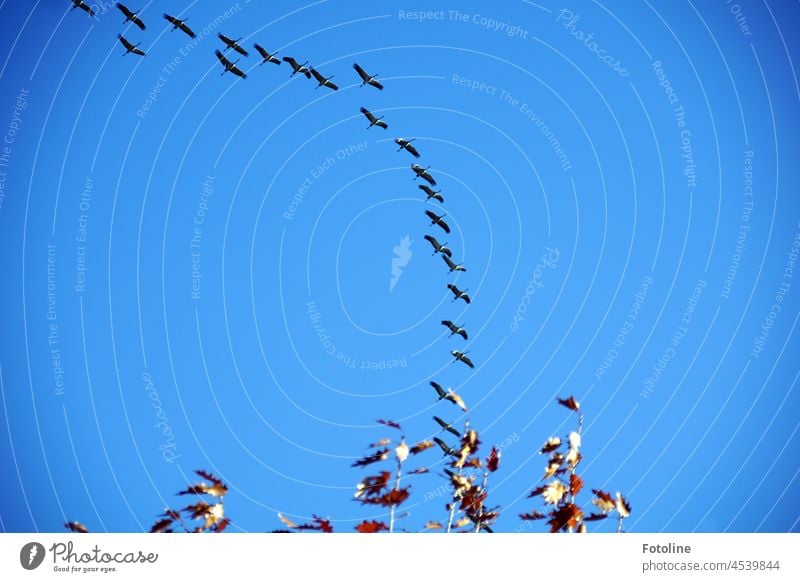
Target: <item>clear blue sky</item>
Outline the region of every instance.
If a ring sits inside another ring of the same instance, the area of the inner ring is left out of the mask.
[[[299,521],[316,512],[345,532],[371,513],[352,501],[355,484],[367,473],[348,466],[387,431],[374,425],[379,417],[402,421],[410,441],[436,436],[433,414],[462,423],[456,407],[435,401],[430,379],[455,388],[470,405],[468,417],[486,445],[505,443],[500,471],[490,481],[490,500],[503,509],[497,530],[515,531],[545,464],[537,450],[547,437],[570,430],[572,420],[553,398],[574,393],[586,414],[582,472],[589,486],[624,491],[634,505],[629,531],[799,531],[798,404],[800,275],[792,263],[800,229],[798,193],[798,41],[790,24],[798,18],[797,3],[588,2],[422,3],[317,1],[312,3],[131,1],[148,27],[141,32],[106,1],[92,18],[65,1],[5,2],[0,2],[0,231],[3,283],[0,287],[0,463],[4,480],[0,525],[4,531],[59,531],[64,520],[80,520],[96,531],[139,531],[149,525],[197,467],[218,473],[232,486],[226,504],[235,532],[278,528],[277,510]],[[433,473],[414,479],[404,527],[416,531],[429,519],[445,519],[444,497],[424,498],[442,484],[440,455],[432,450],[420,459]],[[426,203],[409,167],[414,158],[391,143],[397,136],[412,137],[443,191],[444,205]],[[253,42],[319,68],[341,87],[334,93],[290,72],[288,64],[259,66]],[[249,77],[220,76],[217,31],[241,40],[252,54],[238,62]],[[449,245],[467,272],[452,275],[422,237],[430,232]],[[197,43],[162,20],[162,11],[187,16]],[[352,62],[379,76],[385,91],[360,86]],[[451,235],[429,226],[424,209],[447,212]],[[441,318],[466,326],[471,339],[447,338]],[[369,128],[359,106],[384,116],[390,129]],[[468,288],[473,303],[452,302],[446,282]],[[117,34],[139,43],[148,56],[124,55]],[[448,351],[466,346],[476,368],[452,362]]]

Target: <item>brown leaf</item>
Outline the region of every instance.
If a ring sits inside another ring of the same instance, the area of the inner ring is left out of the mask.
[[[529,513],[519,514],[520,519],[525,520],[540,520],[545,518],[547,516],[537,511],[533,511]]]
[[[381,419],[377,420],[378,424],[384,425],[398,430],[402,431],[402,428],[400,424],[394,421],[388,420]]]
[[[391,477],[391,473],[387,471],[382,471],[380,474],[364,478],[361,482],[357,484],[357,490],[355,494],[356,498],[363,496],[368,497],[372,497],[379,496],[387,486]]]
[[[547,486],[540,486],[536,488],[529,494],[528,498],[536,497],[540,495],[545,491],[546,487]]]
[[[551,534],[566,529],[573,530],[577,527],[581,520],[583,515],[579,508],[570,502],[550,512],[551,519],[547,522],[551,527]]]
[[[424,440],[412,446],[410,450],[411,455],[415,455],[420,453],[434,446],[434,444],[432,441]]]
[[[369,521],[365,520],[357,525],[355,528],[356,531],[360,533],[377,533],[381,531],[388,531],[388,526],[384,522],[380,522],[373,520]]]
[[[495,446],[491,450],[490,455],[486,459],[486,466],[487,470],[491,473],[495,472],[499,467],[500,457],[500,453]]]
[[[579,411],[579,402],[575,400],[574,396],[570,396],[566,399],[557,398],[558,403],[563,406],[573,411]]]
[[[583,486],[583,481],[578,475],[574,473],[570,475],[569,483],[570,489],[570,493],[573,495],[577,495]]]
[[[68,522],[64,524],[64,527],[70,531],[76,533],[89,533],[88,528],[83,524],[74,520],[73,522]]]
[[[158,521],[150,528],[150,533],[160,533],[172,531],[168,528],[173,524],[173,519],[166,518]]]
[[[443,525],[439,522],[433,521],[429,521],[425,524],[424,529],[432,530],[436,530],[443,529]]]
[[[397,506],[404,502],[410,495],[408,488],[409,487],[392,490],[380,496],[370,497],[366,497],[360,500],[362,504],[369,505],[377,505],[385,507]]]
[[[615,506],[620,517],[625,518],[630,517],[631,507],[627,500],[623,497],[620,492],[617,492],[615,503]]]
[[[375,452],[374,454],[365,456],[358,460],[353,463],[350,467],[364,467],[387,459],[389,455],[389,449],[384,448]]]
[[[558,449],[561,445],[561,439],[558,437],[550,437],[546,442],[540,451],[540,454],[548,454]]]
[[[612,511],[616,508],[616,502],[613,496],[609,493],[601,490],[593,489],[592,491],[597,497],[591,502],[600,509],[604,513],[608,513]]]
[[[277,514],[281,522],[282,522],[288,527],[292,529],[297,529],[298,525],[290,519],[285,516],[281,513]]]
[[[583,518],[583,521],[599,521],[608,518],[608,514],[600,513],[602,514],[600,514],[593,513]]]

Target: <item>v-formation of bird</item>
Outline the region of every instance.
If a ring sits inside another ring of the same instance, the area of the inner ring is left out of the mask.
[[[323,87],[336,91],[340,88],[330,80],[334,77],[327,77],[306,62],[301,63],[291,56],[278,57],[277,52],[270,52],[257,43],[253,44],[261,59],[260,65],[268,63],[279,65],[285,61],[292,70],[290,76],[301,75],[318,82],[316,88]],[[240,44],[241,38],[234,39],[219,32],[218,37],[226,47],[222,50],[216,49],[215,55],[224,68],[222,74],[229,72],[243,79],[247,78],[246,72],[237,66],[239,59],[232,61],[224,54],[229,50],[247,58],[250,53]],[[414,163],[410,167],[414,174],[414,180],[421,179],[428,183],[417,185],[426,194],[426,201],[435,200],[440,203],[445,203],[441,191],[431,189],[438,184],[429,171],[430,166],[424,167]],[[467,271],[464,266],[453,261],[451,249],[431,235],[425,235],[424,239],[430,243],[435,254],[440,254],[450,273]],[[462,398],[450,388],[446,389],[436,382],[430,381],[440,400],[446,400],[456,405],[466,412],[467,408]],[[355,62],[352,66],[360,78],[362,87],[367,85],[383,91],[384,85]],[[137,13],[120,2],[115,5],[125,17],[124,23],[131,22],[141,30],[146,30],[146,25]],[[162,17],[172,25],[172,30],[179,30],[194,39],[197,34],[187,25],[186,20],[165,13]],[[374,127],[388,129],[388,123],[380,116],[376,116],[367,108],[361,106],[360,111],[369,122],[367,129]],[[450,227],[444,219],[446,214],[438,215],[431,210],[424,210],[432,226],[438,226],[446,233],[451,233]],[[415,139],[394,138],[399,151],[405,150],[415,158],[420,158],[421,154],[412,143]],[[450,336],[459,335],[466,341],[469,337],[466,329],[449,320],[442,320],[441,324],[449,329]],[[453,295],[452,303],[460,299],[467,304],[472,303],[466,289],[462,290],[452,283],[446,285]],[[131,53],[143,57],[146,53],[119,33],[118,38],[125,49],[125,55]],[[465,351],[451,350],[454,361],[459,361],[471,368],[475,367]],[[441,429],[460,437],[459,431],[446,421],[434,415],[434,419]],[[91,16],[95,16],[93,9],[84,0],[72,0],[72,9],[79,8]],[[456,451],[439,438],[434,439],[446,456],[457,455]]]

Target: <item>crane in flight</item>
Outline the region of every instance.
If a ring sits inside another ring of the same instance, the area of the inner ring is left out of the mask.
[[[125,16],[125,20],[123,24],[130,21],[142,30],[145,30],[146,27],[143,21],[137,16],[138,12],[131,11],[128,7],[121,3],[117,1],[116,6]]]
[[[218,38],[228,47],[224,50],[232,49],[240,54],[246,57],[250,55],[242,46],[238,44],[241,38],[235,40],[221,33],[218,33]]]
[[[239,61],[232,62],[226,58],[221,51],[215,49],[215,54],[219,60],[225,68],[221,74],[222,75],[226,72],[230,71],[233,74],[243,79],[245,79],[247,76],[243,71],[236,66],[236,64]]]
[[[81,0],[72,0],[72,10],[79,8],[86,12],[89,16],[95,16],[94,10],[87,4]]]
[[[353,67],[362,79],[361,87],[366,84],[370,85],[380,90],[383,90],[383,85],[375,79],[376,75],[369,75],[361,66],[354,62]]]
[[[441,190],[435,191],[426,184],[421,184],[417,187],[424,191],[427,197],[426,200],[427,201],[434,199],[441,203],[445,201],[441,194]]]
[[[255,43],[254,47],[262,58],[262,65],[267,62],[275,64],[280,66],[281,60],[277,56],[277,51],[274,53],[270,53],[265,49],[257,43]]]
[[[125,47],[126,51],[124,55],[131,53],[141,56],[145,56],[145,52],[138,48],[138,44],[134,45],[129,41],[122,35],[118,33],[118,38],[122,45]]]
[[[430,210],[426,210],[425,213],[431,221],[431,225],[437,225],[442,228],[448,235],[451,231],[449,226],[443,219],[445,215],[438,216],[434,212]]]
[[[416,138],[408,140],[403,138],[395,138],[395,142],[398,146],[398,152],[404,149],[414,156],[416,158],[420,157],[418,150],[411,144]]]
[[[441,324],[449,329],[451,333],[449,337],[451,337],[456,334],[462,336],[464,340],[467,340],[468,338],[467,332],[465,328],[458,326],[449,320],[442,320]]]
[[[370,111],[364,107],[360,107],[360,112],[369,120],[370,124],[367,129],[376,126],[386,129],[388,128],[388,124],[383,120],[383,116],[377,117]]]
[[[433,255],[440,253],[449,257],[453,256],[452,255],[452,251],[445,245],[448,243],[440,244],[438,240],[434,237],[430,235],[425,235],[424,238],[426,240],[431,244],[434,250]]]
[[[464,411],[466,412],[467,408],[462,398],[454,391],[449,387],[446,391],[439,383],[430,380],[430,385],[434,388],[438,396],[438,401],[446,400],[458,406]]]
[[[457,264],[451,260],[451,258],[443,255],[442,257],[444,261],[447,265],[449,269],[449,273],[458,272],[456,271],[466,272],[467,269],[461,264]]]
[[[338,86],[329,80],[334,77],[332,76],[327,78],[320,73],[315,68],[311,67],[310,71],[313,76],[318,83],[317,88],[324,86],[333,90],[334,91],[338,91]]]
[[[459,431],[456,429],[449,423],[437,416],[433,416],[433,420],[440,425],[442,429],[449,432],[455,436],[460,438],[461,435]]]
[[[436,181],[428,171],[430,168],[430,166],[424,168],[416,164],[412,164],[411,167],[415,174],[415,178],[422,178],[428,182],[432,186],[436,186]]]
[[[186,19],[179,19],[166,13],[162,16],[173,25],[172,31],[179,29],[190,37],[190,38],[195,39],[196,35],[194,31],[186,25]]]
[[[309,62],[307,61],[301,64],[295,59],[292,57],[283,57],[283,61],[288,63],[292,67],[293,71],[290,76],[291,77],[298,73],[305,75],[309,79],[311,78],[311,74],[309,70],[306,66]]]
[[[467,356],[467,352],[461,352],[457,350],[451,350],[451,355],[456,359],[453,361],[460,361],[467,365],[468,367],[473,368],[475,367],[471,359]]]
[[[452,302],[454,302],[459,299],[464,300],[467,304],[471,304],[471,297],[466,293],[466,289],[462,291],[456,285],[452,284],[448,284],[447,287],[454,295]]]

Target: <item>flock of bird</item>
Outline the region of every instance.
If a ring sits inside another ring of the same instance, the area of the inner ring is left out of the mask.
[[[290,78],[298,74],[317,81],[317,88],[322,87],[337,91],[339,87],[315,68],[308,65],[308,60],[302,63],[290,56],[277,57],[277,52],[270,52],[257,43],[253,44],[261,59],[260,65],[268,63],[278,65],[284,62],[291,66]],[[223,50],[215,49],[215,55],[223,67],[222,76],[226,71],[244,80],[248,75],[238,66],[239,60],[231,61],[225,53],[230,50],[246,58],[250,54],[240,43],[242,39],[234,39],[219,32],[218,37],[225,46]],[[441,204],[445,202],[441,190],[434,190],[438,183],[430,172],[430,166],[425,167],[413,162],[410,166],[415,180],[419,179],[425,182],[417,185],[425,193],[425,202],[433,200]],[[440,254],[450,273],[465,272],[467,268],[453,260],[453,253],[446,243],[442,244],[433,235],[427,234],[423,237],[433,247],[433,255]],[[436,382],[431,380],[430,384],[436,392],[439,401],[446,400],[466,411],[467,407],[461,397],[451,388],[446,389]],[[355,62],[352,66],[361,80],[361,86],[370,86],[378,90],[384,90],[384,85]],[[164,14],[163,18],[171,24],[171,30],[179,30],[194,39],[197,35],[187,24],[187,19]],[[125,17],[124,23],[130,22],[143,31],[147,27],[139,15],[120,2],[115,5]],[[417,159],[422,156],[414,144],[415,139],[394,138],[398,152],[405,151]],[[363,106],[359,110],[369,122],[367,129],[378,127],[386,130],[389,126],[382,116],[377,116]],[[424,213],[430,221],[430,226],[437,226],[448,234],[452,231],[445,220],[446,214],[439,215],[428,208]],[[465,328],[447,319],[440,321],[450,332],[449,337],[457,335],[468,341],[468,333]],[[445,286],[453,295],[452,303],[460,299],[470,305],[471,299],[466,289],[462,290],[453,283],[449,283]],[[127,53],[145,57],[145,52],[119,33],[118,38]],[[460,361],[471,368],[475,367],[467,351],[450,350],[454,362]],[[74,9],[81,9],[91,16],[95,15],[93,9],[83,0],[71,0]],[[460,437],[459,432],[437,415],[433,418],[443,429]],[[435,441],[447,456],[456,452],[437,437]]]

